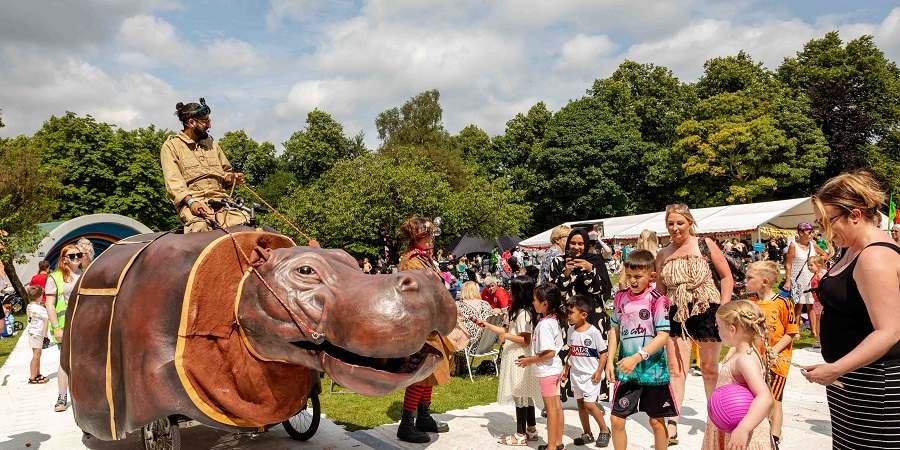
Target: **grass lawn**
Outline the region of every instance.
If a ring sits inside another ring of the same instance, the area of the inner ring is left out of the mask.
[[[372,428],[400,420],[404,391],[399,390],[382,397],[368,397],[352,393],[329,393],[330,380],[326,375],[322,382],[322,392],[320,399],[323,414],[336,423],[343,426],[349,431]],[[498,378],[494,376],[475,376],[473,384],[467,376],[453,376],[449,384],[435,387],[433,393],[432,411],[438,413],[492,403],[497,399]],[[336,392],[344,392],[343,388],[337,387]],[[476,359],[475,368],[480,363]]]
[[[14,336],[6,338],[0,338],[0,367],[2,367],[13,350],[19,338],[25,331],[21,331]],[[19,313],[14,315],[15,320],[27,323],[27,320],[24,309]]]

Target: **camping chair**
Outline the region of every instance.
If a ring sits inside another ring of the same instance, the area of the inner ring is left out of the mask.
[[[464,350],[466,361],[466,366],[468,370],[470,381],[474,382],[472,371],[472,364],[475,357],[493,356],[492,360],[494,364],[495,371],[495,375],[499,376],[498,360],[500,352],[499,349],[494,349],[499,339],[498,335],[485,328],[480,338],[474,346],[467,345]],[[495,315],[487,318],[486,322],[496,325],[502,325],[503,319],[503,315]]]

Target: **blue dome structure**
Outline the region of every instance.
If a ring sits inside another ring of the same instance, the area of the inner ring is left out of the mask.
[[[23,284],[27,284],[33,275],[37,273],[39,260],[45,259],[49,261],[52,269],[57,266],[60,251],[65,245],[76,242],[82,238],[86,238],[92,243],[95,254],[95,258],[116,241],[135,235],[153,232],[147,226],[132,218],[116,214],[89,214],[65,221],[46,223],[37,225],[47,234],[34,253],[28,256],[28,261],[24,264],[16,265],[16,271]]]

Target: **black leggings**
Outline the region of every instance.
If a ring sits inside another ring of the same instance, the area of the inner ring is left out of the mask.
[[[534,406],[528,406],[526,407],[516,407],[516,412],[517,432],[525,435],[527,427],[536,427],[535,409]]]

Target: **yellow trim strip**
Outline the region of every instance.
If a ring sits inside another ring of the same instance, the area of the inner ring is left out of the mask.
[[[110,426],[111,434],[114,440],[118,439],[117,435],[115,417],[115,406],[113,398],[112,385],[111,346],[111,338],[117,295],[113,294],[108,328],[105,376],[106,395],[110,413]],[[139,255],[149,246],[149,242],[132,256],[122,270],[118,279],[115,291],[118,292],[124,278],[131,267]]]
[[[279,359],[273,359],[265,357],[258,353],[252,345],[243,328],[240,324],[238,311],[244,285],[244,283],[253,272],[252,268],[249,268],[243,275],[238,287],[234,305],[234,311],[235,321],[238,326],[240,336],[246,347],[254,357],[263,361],[278,362],[290,364],[296,364],[285,360]]]
[[[250,427],[263,429],[264,425],[238,418],[228,416],[208,405],[200,396],[193,387],[184,367],[184,357],[188,319],[193,284],[197,270],[212,249],[216,247],[221,241],[232,238],[227,234],[218,238],[206,246],[196,259],[191,269],[187,282],[183,301],[174,361],[177,373],[184,389],[195,406],[210,418],[226,425],[241,427]],[[232,234],[236,236],[252,232],[238,232]]]
[[[118,292],[118,288],[80,288],[78,292],[79,295],[94,296],[115,296]]]

